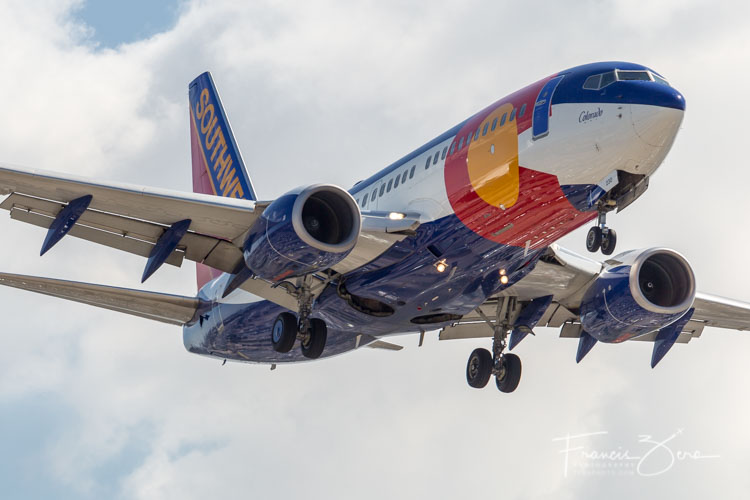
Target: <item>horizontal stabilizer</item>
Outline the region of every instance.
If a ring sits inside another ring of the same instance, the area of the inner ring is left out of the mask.
[[[148,319],[181,326],[192,319],[198,306],[198,299],[189,297],[101,285],[91,284],[57,279],[0,273],[0,285],[8,286],[91,305]]]

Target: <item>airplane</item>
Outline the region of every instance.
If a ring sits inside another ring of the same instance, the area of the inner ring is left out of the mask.
[[[602,62],[574,67],[548,76],[492,104],[348,190],[330,183],[300,186],[273,200],[259,200],[212,78],[206,71],[189,84],[193,193],[98,181],[59,173],[0,165],[0,192],[7,196],[0,205],[13,219],[48,229],[39,254],[45,254],[67,235],[145,257],[144,282],[165,263],[180,267],[185,260],[197,262],[198,295],[183,296],[0,272],[0,284],[88,304],[182,327],[184,346],[189,352],[222,360],[275,365],[331,357],[363,347],[398,351],[390,335],[419,333],[421,346],[426,330],[439,330],[438,339],[477,339],[492,348],[475,348],[465,366],[468,386],[483,389],[493,376],[501,393],[516,390],[522,373],[520,357],[510,352],[537,327],[559,328],[561,337],[578,339],[577,363],[599,342],[652,341],[652,369],[675,345],[698,337],[706,326],[742,330],[750,329],[750,304],[697,292],[694,272],[686,259],[675,250],[659,247],[626,251],[613,257],[617,235],[607,224],[607,213],[625,209],[647,190],[651,178],[671,148],[685,113],[685,98],[660,73],[637,63]],[[586,237],[587,250],[604,254],[603,262],[567,251],[556,243],[561,237],[593,221]]]

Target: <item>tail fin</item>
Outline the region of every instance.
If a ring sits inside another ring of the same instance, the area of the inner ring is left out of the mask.
[[[189,88],[191,143],[193,185],[193,192],[235,198],[256,200],[256,194],[231,129],[213,80],[209,72],[205,72],[191,82]],[[197,280],[199,289],[209,281],[222,273],[218,271],[198,262],[197,267]]]
[[[193,172],[193,188],[196,193],[210,194],[227,197],[256,200],[256,194],[247,172],[214,83],[209,72],[205,72],[191,82],[189,88],[192,166]]]

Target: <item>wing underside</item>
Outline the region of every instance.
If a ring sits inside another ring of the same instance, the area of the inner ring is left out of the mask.
[[[513,298],[522,304],[538,298],[552,295],[552,300],[536,326],[560,328],[560,337],[577,338],[581,336],[581,326],[578,311],[583,295],[602,269],[602,264],[564,249],[556,245],[552,245],[545,256],[537,263],[535,269],[518,283],[482,304],[478,309],[465,316],[457,323],[441,330],[439,336],[441,340],[488,337],[494,334],[491,324],[496,320],[496,312],[504,299]],[[701,335],[705,327],[711,327],[746,331],[750,329],[750,304],[708,294],[698,293],[693,306],[695,310],[690,320],[685,324],[676,342],[685,343]],[[642,341],[654,341],[658,331],[631,339]]]
[[[100,285],[47,278],[0,273],[0,285],[2,285],[69,300],[148,319],[175,325],[182,325],[190,321],[195,314],[199,303],[197,298]]]

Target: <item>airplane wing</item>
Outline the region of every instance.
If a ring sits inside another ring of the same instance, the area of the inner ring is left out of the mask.
[[[80,177],[46,171],[0,165],[0,194],[10,195],[0,204],[1,209],[8,210],[12,219],[49,229],[62,212],[77,200],[91,197],[77,220],[67,233],[75,237],[148,258],[159,240],[174,223],[190,218],[190,225],[173,251],[167,256],[165,263],[180,267],[184,259],[201,263],[227,273],[234,273],[243,263],[242,247],[250,227],[270,202],[245,200],[115,183],[106,183]],[[354,249],[346,259],[334,266],[334,271],[341,273],[354,269],[376,257],[416,228],[418,220],[413,217],[390,221],[386,214],[363,213],[362,233]],[[280,298],[283,292],[268,283],[256,279],[245,282],[241,288],[278,303],[287,301]]]
[[[552,295],[552,299],[536,326],[561,328],[560,337],[579,338],[581,327],[577,311],[584,294],[602,269],[602,263],[577,254],[554,244],[549,247],[548,252],[536,265],[535,269],[519,282],[484,303],[477,311],[465,316],[457,324],[442,329],[438,337],[442,340],[468,338],[491,337],[493,332],[484,319],[495,320],[497,304],[505,298],[513,297],[521,303]],[[705,326],[738,330],[750,330],[750,304],[703,293],[697,293],[693,306],[695,310],[690,320],[685,325],[676,342],[685,343],[700,336]],[[655,332],[631,340],[654,341],[656,336]]]
[[[74,301],[153,320],[175,325],[183,325],[192,319],[198,307],[198,299],[189,297],[122,288],[47,278],[0,273],[0,285],[7,286]]]

